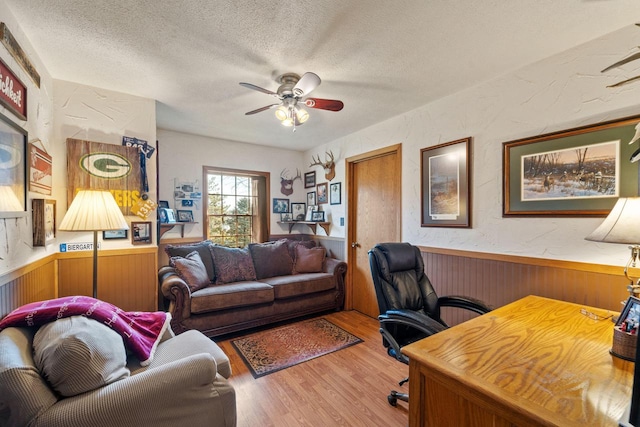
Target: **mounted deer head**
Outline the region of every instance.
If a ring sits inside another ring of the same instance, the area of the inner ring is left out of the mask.
[[[335,176],[335,169],[334,156],[331,150],[330,152],[325,152],[325,162],[321,162],[318,154],[317,160],[312,156],[312,161],[310,167],[317,165],[322,166],[325,172],[325,178],[330,182]]]
[[[297,174],[294,178],[290,178],[286,175],[289,173],[287,169],[283,169],[280,176],[281,180],[281,193],[285,195],[291,195],[293,192],[293,182],[297,179],[301,179],[301,173],[297,168]]]

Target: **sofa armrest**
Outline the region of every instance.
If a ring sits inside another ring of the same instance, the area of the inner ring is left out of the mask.
[[[335,279],[337,292],[337,304],[341,309],[344,303],[345,285],[345,279],[347,268],[346,262],[334,258],[326,257],[324,265],[324,270],[325,272],[333,275]]]
[[[90,392],[61,400],[38,418],[35,426],[64,425],[68,427],[130,425],[145,426],[206,425],[235,426],[236,411],[235,406],[235,392],[226,380],[217,374],[213,357],[206,352],[189,356],[140,373]],[[210,420],[220,420],[212,425]]]
[[[172,315],[171,325],[173,330],[176,334],[180,334],[186,330],[182,325],[183,320],[190,317],[191,292],[187,284],[177,273],[173,267],[162,267],[159,271],[158,275],[160,284],[161,293],[169,302],[169,306],[167,309]]]

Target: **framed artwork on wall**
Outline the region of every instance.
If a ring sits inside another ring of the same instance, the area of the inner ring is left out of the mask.
[[[341,183],[337,182],[339,183],[334,183],[330,184],[330,204],[333,205],[337,205],[341,204]]]
[[[128,230],[124,229],[122,230],[117,230],[103,231],[103,240],[122,239],[126,239],[128,236]]]
[[[55,238],[56,226],[56,200],[36,199],[32,199],[32,206],[33,238],[33,246],[44,246]]]
[[[316,200],[316,192],[314,191],[312,191],[307,193],[307,206],[313,206],[317,205]]]
[[[471,137],[454,141],[422,149],[421,154],[421,227],[452,227],[471,228]]]
[[[324,204],[328,203],[328,185],[325,181],[325,183],[318,184],[316,187],[317,199],[317,204]]]
[[[26,216],[26,156],[27,132],[14,123],[5,116],[0,113],[0,218],[9,218]]]
[[[132,222],[131,225],[132,233],[131,237],[132,241],[132,244],[148,244],[152,243],[152,237],[151,222]]]
[[[311,171],[313,172],[309,172],[305,173],[304,177],[305,181],[305,188],[311,188],[315,187],[316,183],[316,171]]]
[[[630,161],[637,147],[629,144],[633,139],[640,120],[640,116],[627,118],[503,143],[503,216],[606,216],[619,197],[638,196],[638,163]]]

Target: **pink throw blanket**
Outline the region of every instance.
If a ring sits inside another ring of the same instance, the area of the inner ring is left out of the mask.
[[[8,327],[26,327],[39,326],[66,317],[81,315],[98,321],[111,328],[122,336],[126,347],[139,359],[142,366],[146,366],[151,362],[158,343],[168,327],[171,318],[169,313],[159,312],[126,312],[109,303],[85,296],[73,296],[37,302],[24,305],[13,311],[0,321],[0,331]]]

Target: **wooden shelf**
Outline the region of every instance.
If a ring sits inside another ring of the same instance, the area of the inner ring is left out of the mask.
[[[177,226],[181,227],[180,228],[180,232],[182,239],[184,236],[184,225],[193,224],[197,224],[197,222],[176,222],[174,223],[160,223],[160,228],[159,239],[167,232]]]
[[[311,229],[314,234],[316,234],[317,224],[325,231],[328,237],[331,223],[329,222],[323,222],[301,221],[278,221],[278,224],[288,225],[289,233],[291,233],[293,227],[297,224],[305,224]]]

